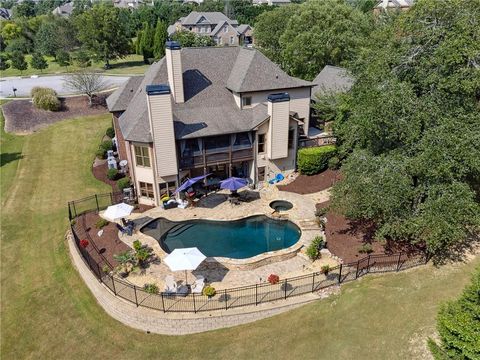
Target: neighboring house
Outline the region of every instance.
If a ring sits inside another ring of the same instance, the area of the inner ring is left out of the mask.
[[[122,8],[136,9],[142,5],[144,4],[147,5],[152,5],[153,7],[153,0],[113,0],[113,4],[115,7]]]
[[[298,138],[309,125],[309,109],[312,83],[288,75],[257,50],[240,47],[222,47],[182,48],[175,42],[167,42],[165,57],[151,65],[144,76],[132,78],[109,97],[106,102],[113,117],[120,160],[127,160],[130,175],[141,204],[161,205],[160,199],[173,191],[187,178],[211,173],[211,179],[222,179],[232,176],[249,178],[253,186],[272,178],[278,173],[288,173],[295,170]]]
[[[312,89],[312,93],[311,95],[312,101],[316,101],[316,95],[331,94],[336,94],[346,92],[353,86],[354,80],[352,76],[348,73],[347,69],[339,67],[327,65],[322,70],[316,77],[312,82],[316,85]]]
[[[199,12],[193,11],[188,16],[180,18],[175,24],[169,26],[167,30],[169,36],[170,36],[179,31],[190,31],[200,35],[209,36],[214,40],[217,45],[232,45],[234,46],[246,44],[251,44],[253,41],[253,33],[252,29],[249,25],[243,24],[239,25],[236,20],[232,20],[220,12]]]
[[[52,11],[53,14],[57,16],[69,17],[72,13],[74,8],[74,4],[73,1],[71,2],[69,2],[57,7]]]
[[[415,1],[416,0],[380,0],[374,8],[374,13],[377,14],[383,11],[403,11],[407,10],[411,7],[412,7]]]
[[[12,11],[9,9],[4,8],[0,8],[0,20],[10,20],[12,15]]]
[[[259,5],[266,4],[270,6],[275,5],[273,6],[278,6],[287,5],[291,3],[291,1],[289,0],[253,0],[253,5]]]

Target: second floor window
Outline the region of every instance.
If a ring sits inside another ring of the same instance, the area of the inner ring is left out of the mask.
[[[136,166],[150,167],[149,148],[145,146],[134,146]]]
[[[233,45],[234,43],[234,37],[232,36],[230,36],[230,44]]]
[[[224,30],[225,33],[228,32],[228,26],[226,26],[225,25]]]
[[[150,183],[140,182],[139,183],[140,196],[145,197],[150,199],[154,199],[154,197],[153,184]]]
[[[265,134],[258,134],[258,153],[264,153],[265,151]]]
[[[242,96],[242,107],[250,107],[252,104],[252,97],[250,96]]]

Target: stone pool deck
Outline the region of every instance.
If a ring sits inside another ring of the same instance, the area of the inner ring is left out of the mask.
[[[209,258],[196,270],[187,274],[189,284],[194,281],[196,275],[202,275],[218,290],[264,282],[269,275],[273,273],[278,275],[282,278],[292,277],[311,273],[315,271],[320,271],[321,266],[327,264],[333,266],[338,265],[337,261],[328,256],[324,256],[315,262],[311,262],[304,254],[305,249],[316,235],[324,235],[315,220],[315,205],[319,200],[328,199],[328,191],[309,195],[301,195],[277,190],[276,186],[269,186],[259,191],[249,191],[253,199],[249,202],[243,202],[239,205],[233,205],[228,202],[228,192],[219,192],[208,196],[198,201],[195,207],[184,209],[177,208],[167,210],[157,207],[140,214],[132,214],[129,218],[142,223],[160,217],[175,221],[194,219],[233,220],[254,215],[264,215],[275,217],[274,211],[269,207],[270,202],[277,200],[286,200],[294,204],[293,208],[280,216],[293,222],[299,226],[302,232],[299,242],[291,248],[261,255],[255,257],[258,264],[246,270],[240,270],[234,265],[243,260],[227,261],[223,258]],[[178,282],[185,282],[185,272],[172,272],[162,261],[166,254],[155,239],[137,231],[131,236],[121,235],[120,239],[130,247],[135,239],[151,247],[160,261],[152,264],[141,274],[130,274],[126,280],[138,286],[142,286],[147,283],[156,283],[161,290],[164,286],[164,280],[167,275],[173,275]],[[272,256],[276,258],[271,262]]]

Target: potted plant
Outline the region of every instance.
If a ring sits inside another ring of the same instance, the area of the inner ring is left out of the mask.
[[[209,299],[216,295],[216,289],[213,287],[209,285],[203,289],[203,295],[207,296]]]
[[[149,294],[158,294],[159,290],[158,286],[156,284],[150,283],[152,284],[145,284],[144,286],[144,290]]]
[[[328,274],[330,271],[331,270],[330,265],[326,264],[328,265],[323,265],[321,268],[321,273],[326,274],[324,275],[328,275]]]
[[[83,248],[87,248],[89,244],[89,241],[86,239],[82,239],[81,241],[80,239],[80,244]]]
[[[273,285],[279,283],[279,279],[280,280],[278,275],[274,274],[270,274],[267,279],[268,282]]]

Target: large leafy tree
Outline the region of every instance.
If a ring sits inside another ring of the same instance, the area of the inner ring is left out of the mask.
[[[25,55],[21,52],[19,51],[15,51],[11,54],[10,59],[12,68],[19,70],[20,70],[21,73],[28,68],[28,65],[25,59]]]
[[[97,4],[91,9],[82,13],[76,17],[76,23],[78,31],[78,40],[82,43],[83,47],[90,51],[97,59],[105,62],[105,66],[109,68],[109,61],[117,58],[126,56],[131,50],[130,39],[128,35],[128,26],[122,19],[121,14],[122,10],[106,4]]]
[[[175,33],[172,37],[172,39],[179,42],[182,47],[196,47],[213,46],[216,44],[211,37],[199,35],[189,31],[180,31]]]
[[[441,341],[440,345],[429,339],[429,346],[433,355],[436,360],[463,359],[468,360],[480,359],[480,268],[477,268],[472,280],[472,284],[468,286],[458,300],[452,301],[443,305],[438,315],[437,323],[437,327]]]
[[[282,49],[283,67],[292,75],[312,80],[326,64],[339,65],[348,60],[353,60],[371,29],[371,22],[367,15],[347,4],[342,0],[324,0],[322,1],[309,1],[299,6],[299,10],[291,15],[285,30],[278,41]]]
[[[41,53],[35,52],[32,56],[31,61],[30,59],[30,64],[32,68],[39,70],[42,72],[44,71],[42,70],[48,68],[48,63],[47,61]]]
[[[35,49],[45,55],[51,56],[55,56],[57,52],[61,50],[66,51],[70,51],[79,44],[76,40],[76,33],[74,28],[69,20],[64,18],[56,17],[43,22],[40,26],[35,38]]]
[[[353,67],[356,83],[348,96],[342,98],[339,115],[336,120],[335,130],[340,146],[340,156],[346,157],[343,167],[344,179],[333,188],[333,204],[351,218],[372,220],[377,223],[376,237],[393,245],[404,243],[424,248],[438,260],[457,254],[478,232],[480,224],[480,113],[479,109],[480,89],[480,9],[478,0],[425,0],[419,2],[409,11],[382,26],[372,35],[369,46],[364,49]]]

